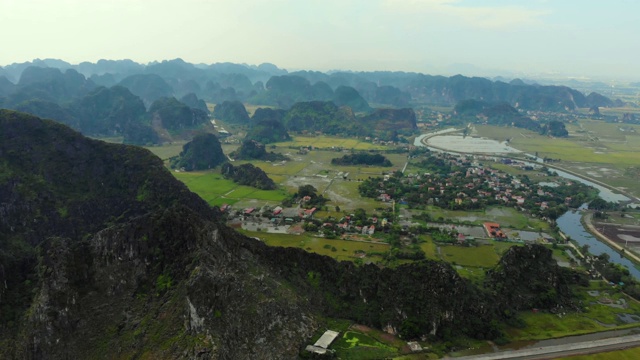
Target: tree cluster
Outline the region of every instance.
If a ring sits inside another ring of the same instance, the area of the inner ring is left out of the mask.
[[[334,158],[330,161],[334,165],[341,165],[345,166],[352,165],[368,165],[386,167],[391,167],[392,163],[384,156],[380,154],[358,153],[354,153],[345,155],[339,158]]]
[[[238,166],[234,166],[230,163],[226,163],[222,165],[221,172],[226,179],[231,179],[236,183],[242,185],[251,186],[263,190],[271,190],[276,189],[276,184],[267,175],[262,169],[251,164],[243,164]]]

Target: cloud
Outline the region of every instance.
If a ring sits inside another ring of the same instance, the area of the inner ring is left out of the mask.
[[[389,10],[397,12],[422,16],[441,21],[452,21],[463,22],[465,25],[477,28],[501,30],[518,26],[536,24],[541,22],[540,18],[549,13],[545,11],[518,6],[508,5],[509,6],[469,5],[460,0],[384,0],[384,4]]]

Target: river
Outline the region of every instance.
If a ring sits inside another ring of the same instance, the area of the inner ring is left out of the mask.
[[[595,255],[606,253],[610,256],[610,261],[625,266],[636,279],[640,279],[640,272],[631,261],[624,257],[619,253],[602,242],[598,240],[585,229],[581,222],[582,212],[570,210],[557,219],[557,224],[561,231],[572,238],[581,245],[589,245],[589,252]],[[599,192],[599,197],[608,202],[622,202],[631,200],[626,196],[621,194],[615,193],[610,189],[582,178],[558,169],[550,169],[558,174],[558,176],[580,182],[586,185],[596,188]],[[425,146],[431,150],[454,154],[457,152],[451,152],[441,149],[426,146],[422,140],[426,137],[451,133],[456,131],[456,129],[447,129],[422,135],[416,139],[414,145],[419,146]],[[522,161],[523,163],[534,166],[542,166],[540,158],[537,163]],[[475,152],[466,150],[458,152],[473,154]],[[455,148],[455,142],[449,141]],[[586,208],[586,203],[582,208]],[[459,136],[461,140],[464,138]]]
[[[589,245],[589,251],[591,254],[598,255],[605,253],[609,255],[611,262],[625,266],[636,279],[640,279],[640,272],[629,259],[625,258],[621,254],[597,239],[585,229],[581,222],[582,212],[570,210],[557,219],[557,225],[563,233],[570,237],[582,246],[583,245]],[[581,208],[582,209],[586,208],[584,204]]]

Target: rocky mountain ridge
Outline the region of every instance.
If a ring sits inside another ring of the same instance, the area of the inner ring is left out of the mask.
[[[502,312],[503,292],[512,278],[536,284],[536,288],[520,287],[514,296],[548,308],[568,307],[574,303],[567,286],[572,277],[563,275],[555,263],[544,262],[545,272],[529,272],[531,259],[551,259],[550,250],[538,246],[520,248],[516,256],[503,261],[490,285],[483,289],[459,276],[447,262],[424,261],[383,269],[372,265],[358,266],[294,248],[271,247],[241,235],[219,222],[219,213],[175,179],[158,158],[145,149],[88,139],[63,125],[16,112],[0,110],[0,245],[0,309],[0,357],[10,359],[123,358],[261,359],[295,359],[324,316],[338,317],[393,331],[408,339],[428,334],[440,339],[462,334],[478,338],[494,338],[500,335],[498,323],[508,315]],[[536,302],[536,289],[546,289],[544,302]]]

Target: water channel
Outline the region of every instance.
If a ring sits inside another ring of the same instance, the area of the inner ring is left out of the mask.
[[[636,279],[640,279],[640,270],[633,265],[635,264],[613,249],[598,240],[585,229],[581,221],[582,213],[581,211],[570,210],[557,219],[557,224],[560,230],[581,245],[589,245],[589,252],[595,255],[599,255],[605,253],[609,255],[611,262],[627,267],[629,271]],[[630,200],[627,196],[615,193],[609,189],[603,186],[561,170],[553,169],[549,169],[555,172],[561,177],[580,182],[586,185],[596,188],[599,192],[599,196],[604,200],[610,202],[621,202]],[[455,132],[455,129],[447,129],[434,133],[424,134],[416,138],[414,145],[419,146],[425,146],[431,150],[453,154],[466,153],[474,154],[473,150],[456,151],[456,142],[453,136],[448,136],[447,149],[430,147],[423,142],[424,138]],[[504,144],[495,141],[495,148],[504,148]],[[523,161],[526,165],[541,166],[541,163],[534,163]],[[462,142],[464,140],[463,136],[458,136]],[[581,207],[582,211],[586,206],[586,204]],[[451,149],[453,152],[446,151]]]
[[[589,245],[589,252],[595,255],[599,255],[605,253],[609,255],[611,262],[625,266],[636,279],[640,279],[640,270],[638,270],[630,260],[624,257],[618,252],[597,239],[590,233],[586,230],[581,222],[582,213],[580,210],[576,211],[570,210],[557,219],[557,224],[561,231],[581,245]],[[584,204],[581,209],[585,208]]]

